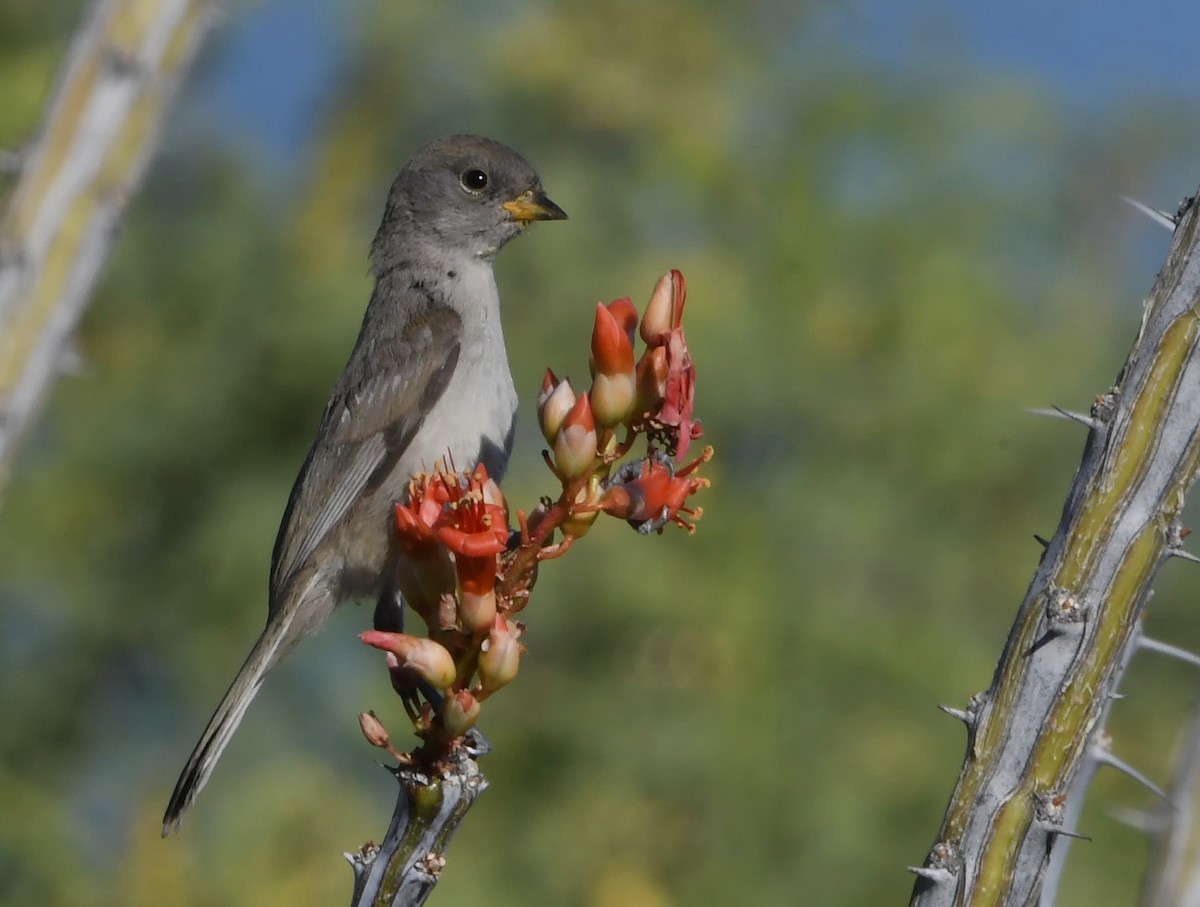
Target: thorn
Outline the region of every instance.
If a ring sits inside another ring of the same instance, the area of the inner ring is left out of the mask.
[[[958,709],[945,704],[939,704],[938,709],[950,716],[960,720],[970,728],[974,726],[974,716],[970,713],[964,710]]]
[[[1170,547],[1168,551],[1169,556],[1177,557],[1186,561],[1196,563],[1200,563],[1200,557],[1181,548]]]
[[[1046,538],[1036,533],[1032,537],[1041,545],[1043,549],[1048,549],[1050,542]]]
[[[1152,792],[1166,804],[1174,808],[1167,794],[1146,776],[1130,765],[1117,757],[1109,750],[1099,747],[1093,747],[1093,756],[1098,763],[1108,765],[1114,768],[1140,784]]]
[[[1173,232],[1177,224],[1177,219],[1163,211],[1153,208],[1127,196],[1121,195],[1120,198],[1125,202],[1148,217],[1156,223],[1164,227]]]
[[[1110,692],[1108,695],[1108,699],[1111,701],[1118,701],[1126,699],[1126,694],[1118,692]]]
[[[1200,667],[1200,656],[1187,650],[1140,634],[1136,644],[1142,648]]]
[[[926,879],[937,884],[950,884],[954,879],[954,875],[950,870],[943,868],[908,866],[907,870],[922,878]]]
[[[1157,833],[1162,831],[1166,823],[1163,816],[1147,811],[1131,809],[1126,807],[1117,807],[1108,811],[1111,818],[1135,830],[1145,833]]]
[[[1092,842],[1093,838],[1090,836],[1056,827],[1046,827],[1048,833],[1088,842]]]
[[[1027,409],[1026,412],[1033,415],[1064,419],[1076,422],[1092,429],[1100,428],[1100,423],[1091,417],[1078,412],[1070,411],[1058,406],[1054,406],[1047,408],[1035,408]]]

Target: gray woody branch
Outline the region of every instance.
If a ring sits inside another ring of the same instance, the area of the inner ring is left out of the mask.
[[[377,845],[369,841],[353,854],[345,853],[356,878],[350,907],[419,907],[430,895],[446,862],[445,853],[451,838],[476,798],[488,785],[475,759],[490,750],[490,745],[480,732],[473,730],[443,758],[437,759],[431,767],[406,764],[387,769],[395,776],[400,788],[394,814],[384,841]]]
[[[212,16],[209,0],[96,0],[70,47],[38,136],[23,153],[9,156],[20,174],[6,209],[0,217],[0,492],[5,483],[17,447],[69,355],[68,342],[80,319],[109,252],[117,225],[152,155],[173,90],[191,60]]]
[[[1088,439],[1055,536],[1049,541],[1010,634],[988,691],[975,697],[965,710],[949,710],[967,724],[967,754],[935,843],[921,867],[910,902],[913,907],[1037,904],[1054,844],[1076,831],[1067,824],[1075,782],[1117,687],[1130,647],[1137,644],[1139,620],[1159,567],[1172,555],[1182,555],[1179,515],[1200,460],[1200,217],[1189,201],[1178,214],[1171,250],[1146,303],[1140,332],[1113,389],[1098,397],[1089,415],[1061,413],[1088,426]]]

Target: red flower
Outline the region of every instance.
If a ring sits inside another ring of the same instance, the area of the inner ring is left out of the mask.
[[[659,278],[641,321],[640,334],[649,347],[638,366],[637,377],[639,404],[644,405],[651,421],[668,430],[673,442],[669,447],[673,457],[685,456],[691,441],[701,436],[702,432],[694,417],[695,368],[687,347],[682,326],[682,316],[686,300],[686,283],[681,272],[673,269]]]
[[[699,458],[687,466],[677,471],[669,458],[663,455],[651,456],[623,467],[616,473],[601,497],[599,509],[630,522],[640,533],[659,532],[669,521],[694,532],[694,525],[679,514],[686,514],[694,520],[702,516],[702,511],[685,506],[688,496],[709,485],[708,479],[688,476],[700,465],[711,457],[711,448],[706,448]]]
[[[410,500],[407,505],[397,504],[394,509],[398,529],[410,552],[415,548],[425,552],[439,544],[454,555],[454,568],[460,595],[458,618],[464,629],[472,634],[485,633],[492,622],[496,607],[494,589],[498,565],[498,555],[506,548],[508,536],[507,511],[499,487],[489,478],[485,467],[480,463],[470,475],[442,472],[420,476],[410,484]]]
[[[415,475],[408,484],[408,504],[394,504],[394,515],[397,528],[402,540],[411,553],[415,550],[426,552],[435,540],[434,528],[449,497],[449,493],[443,472]]]
[[[672,454],[677,458],[685,455],[692,440],[702,437],[702,429],[694,417],[695,368],[684,338],[683,331],[681,327],[670,330],[666,344],[667,356],[667,375],[664,401],[654,420],[674,430],[675,442]]]

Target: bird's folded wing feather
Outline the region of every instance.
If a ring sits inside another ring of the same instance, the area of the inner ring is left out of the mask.
[[[368,342],[366,324],[326,408],[318,435],[292,489],[274,550],[271,577],[271,605],[273,610],[280,590],[336,526],[371,482],[389,473],[420,428],[425,416],[443,393],[458,361],[461,318],[452,308],[430,302],[390,334],[382,324],[375,324]],[[367,320],[378,314],[368,310]]]

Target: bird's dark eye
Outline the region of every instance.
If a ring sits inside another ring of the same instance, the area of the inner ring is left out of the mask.
[[[461,176],[461,182],[464,188],[472,192],[477,192],[482,190],[488,185],[488,176],[484,171],[477,169],[468,169]]]

